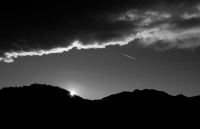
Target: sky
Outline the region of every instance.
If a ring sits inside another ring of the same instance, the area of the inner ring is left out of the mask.
[[[69,91],[73,91],[78,95],[87,99],[100,99],[109,95],[118,93],[124,91],[133,91],[136,89],[153,89],[165,92],[172,95],[182,94],[188,96],[193,96],[200,95],[200,2],[197,0],[128,0],[118,1],[114,0],[106,1],[94,1],[90,0],[82,1],[68,0],[62,3],[52,2],[14,2],[2,3],[0,9],[0,76],[0,88],[14,86],[20,86],[29,85],[35,83],[48,84],[61,87]]]

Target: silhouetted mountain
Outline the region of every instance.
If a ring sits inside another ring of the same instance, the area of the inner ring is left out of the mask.
[[[8,111],[12,114],[18,114],[15,116],[25,115],[29,116],[38,114],[42,117],[49,117],[49,119],[54,119],[61,115],[63,117],[72,117],[77,119],[77,117],[84,120],[88,117],[91,121],[94,118],[99,118],[104,117],[104,120],[113,120],[126,119],[127,121],[127,116],[131,117],[131,120],[151,119],[150,116],[159,118],[165,116],[173,116],[175,117],[185,115],[189,115],[190,113],[194,113],[200,109],[198,103],[200,100],[200,96],[192,97],[186,97],[182,95],[172,96],[166,93],[161,91],[151,90],[136,90],[132,92],[123,92],[116,94],[108,96],[100,100],[88,100],[84,99],[79,96],[70,96],[70,92],[59,87],[41,84],[32,84],[31,86],[15,87],[4,88],[0,90],[0,95],[1,111]]]
[[[0,91],[0,99],[1,103],[3,103],[12,107],[13,106],[17,105],[19,107],[23,107],[24,105],[29,108],[38,107],[49,108],[53,107],[52,108],[64,107],[70,109],[74,106],[71,105],[78,105],[82,103],[86,103],[91,100],[86,100],[76,95],[72,96],[70,96],[70,92],[59,87],[42,84],[33,84],[29,86],[18,87],[14,87],[4,88],[1,90]]]

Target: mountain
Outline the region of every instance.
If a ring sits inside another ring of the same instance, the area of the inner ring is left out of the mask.
[[[63,106],[67,106],[68,105],[73,106],[77,104],[83,104],[81,103],[92,105],[104,104],[109,106],[125,104],[124,105],[133,105],[139,104],[146,105],[150,104],[152,105],[150,106],[155,106],[151,104],[156,104],[156,105],[161,104],[176,104],[177,107],[179,103],[180,104],[183,104],[189,102],[200,99],[200,96],[192,97],[187,97],[183,95],[172,96],[162,91],[151,90],[149,89],[140,90],[136,90],[132,92],[123,92],[111,95],[106,97],[99,100],[89,100],[79,97],[81,96],[76,95],[72,96],[70,95],[70,91],[68,91],[57,86],[53,86],[44,84],[37,84],[37,83],[29,86],[17,87],[12,87],[2,88],[0,91],[0,101],[3,102],[9,102],[9,104],[14,104],[18,103],[23,104],[28,103],[34,105],[41,104],[39,105],[51,104],[55,103]]]
[[[31,116],[36,116],[38,120],[39,118],[46,119],[54,120],[63,118],[67,119],[71,118],[71,119],[87,121],[103,120],[106,121],[126,121],[126,122],[134,120],[137,121],[151,120],[155,119],[158,120],[164,117],[170,117],[174,119],[180,118],[183,116],[188,115],[195,114],[200,108],[198,104],[200,101],[200,96],[192,97],[187,97],[182,95],[172,96],[166,93],[161,91],[151,90],[146,89],[144,90],[136,90],[132,92],[122,92],[117,94],[111,95],[99,100],[90,100],[84,99],[79,96],[70,96],[70,92],[59,87],[41,84],[33,84],[29,86],[4,88],[0,90],[0,105],[1,112],[5,112],[13,117],[25,116],[23,118],[28,118]]]

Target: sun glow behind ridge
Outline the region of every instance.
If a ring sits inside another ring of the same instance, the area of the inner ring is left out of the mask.
[[[70,96],[74,96],[75,94],[75,92],[74,91],[70,91]]]

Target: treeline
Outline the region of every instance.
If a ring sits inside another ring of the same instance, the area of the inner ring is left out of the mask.
[[[11,112],[32,113],[36,111],[36,114],[41,113],[47,115],[57,114],[68,115],[88,116],[92,117],[99,116],[104,116],[108,117],[119,116],[137,116],[146,115],[150,116],[154,115],[159,116],[167,115],[182,114],[184,111],[184,114],[189,114],[199,110],[200,108],[199,104],[200,100],[199,96],[189,98],[182,95],[172,96],[164,92],[153,90],[136,90],[132,92],[123,92],[116,94],[108,96],[100,100],[88,100],[84,99],[79,96],[70,96],[70,92],[57,86],[53,86],[44,84],[33,84],[29,86],[4,88],[0,90],[0,107],[3,111],[8,110]]]

